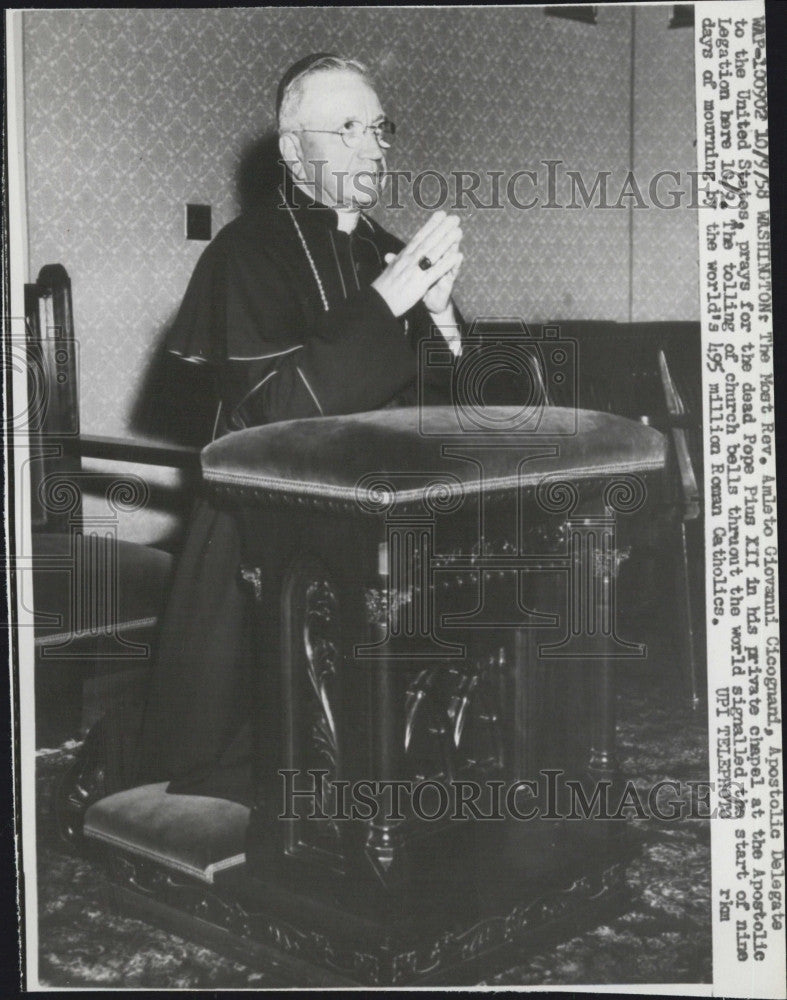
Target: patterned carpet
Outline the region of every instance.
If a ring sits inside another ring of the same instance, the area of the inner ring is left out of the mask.
[[[217,989],[290,985],[277,969],[254,971],[139,920],[125,917],[114,907],[111,891],[96,864],[74,855],[57,839],[50,807],[50,792],[55,778],[76,754],[77,742],[39,752],[37,763],[39,846],[38,868],[39,888],[40,980],[47,986]],[[492,985],[710,982],[711,972],[709,824],[692,818],[674,823],[635,819],[630,823],[642,847],[628,869],[628,881],[635,903],[629,912],[554,947],[533,953],[487,982]],[[656,674],[652,667],[646,671],[627,670],[620,675],[618,742],[622,769],[642,790],[660,779],[701,780],[707,777],[707,737],[705,708],[693,714],[674,679]]]

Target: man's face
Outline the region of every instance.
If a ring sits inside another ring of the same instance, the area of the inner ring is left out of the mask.
[[[363,78],[354,72],[339,70],[314,74],[306,80],[298,117],[301,131],[297,132],[301,150],[300,160],[308,187],[319,201],[330,206],[364,208],[373,205],[378,197],[381,173],[385,168],[384,154],[372,130],[367,130],[358,148],[348,148],[340,135],[331,133],[338,131],[349,121],[356,121],[364,125],[376,124],[386,118],[376,93]],[[323,132],[306,131],[310,129],[327,130]]]

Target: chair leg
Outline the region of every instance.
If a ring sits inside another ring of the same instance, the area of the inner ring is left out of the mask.
[[[68,739],[78,739],[82,737],[83,679],[85,664],[81,661],[47,660],[37,657],[35,667],[36,743],[38,748],[59,746]]]

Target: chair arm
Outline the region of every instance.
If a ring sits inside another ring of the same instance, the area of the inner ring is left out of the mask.
[[[107,459],[122,462],[178,468],[198,473],[200,466],[199,462],[200,448],[168,444],[161,444],[135,440],[100,436],[81,435],[77,437],[57,439],[47,439],[61,445],[66,453],[77,454],[82,458]]]
[[[683,520],[688,521],[697,519],[701,513],[701,494],[689,449],[686,433],[686,428],[690,426],[691,422],[682,399],[672,378],[664,351],[660,350],[658,356],[660,376],[664,393],[667,412],[669,419],[668,424],[677,462],[683,503]]]

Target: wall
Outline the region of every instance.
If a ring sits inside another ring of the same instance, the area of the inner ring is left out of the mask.
[[[153,352],[175,310],[203,244],[183,240],[183,205],[191,200],[213,205],[214,232],[239,211],[239,182],[248,151],[273,122],[275,85],[284,68],[308,51],[331,49],[350,53],[376,68],[383,102],[401,131],[393,166],[419,171],[538,169],[544,159],[562,160],[563,169],[612,170],[610,190],[621,183],[631,157],[630,98],[634,97],[635,166],[693,167],[693,76],[692,31],[668,31],[669,7],[638,8],[633,87],[631,76],[631,8],[601,6],[596,27],[553,18],[534,8],[415,9],[332,8],[288,9],[30,11],[24,14],[29,258],[31,276],[46,262],[62,261],[72,276],[76,330],[80,342],[83,431],[121,436],[140,432],[136,415]],[[466,263],[457,297],[466,316],[521,315],[528,319],[692,319],[697,314],[696,221],[690,212],[638,212],[630,231],[630,211],[517,209],[464,212]],[[426,215],[412,205],[385,217],[387,227],[406,237]]]
[[[694,88],[694,37],[691,29],[668,29],[669,16],[667,8],[641,6],[636,11],[634,91],[634,170],[637,177],[651,178],[660,170],[678,170],[683,174],[696,169],[696,130]],[[670,319],[699,319],[699,286],[697,213],[695,209],[679,208],[672,210],[633,210],[632,301],[633,320]],[[668,191],[676,186],[674,181],[667,180],[660,185],[662,203],[670,204]],[[690,183],[683,182],[684,206],[690,202]]]

